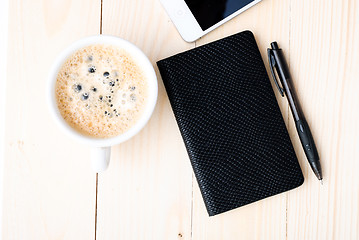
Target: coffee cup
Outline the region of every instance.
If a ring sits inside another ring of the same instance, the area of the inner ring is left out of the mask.
[[[157,78],[153,67],[151,63],[144,53],[137,47],[133,44],[123,39],[114,36],[101,35],[84,38],[77,41],[61,52],[55,61],[50,71],[48,79],[47,95],[49,108],[51,114],[59,127],[68,135],[79,142],[91,147],[91,161],[94,172],[100,172],[106,170],[110,162],[111,146],[119,144],[129,139],[138,133],[146,125],[152,114],[156,104],[158,92]],[[96,44],[100,44],[109,45],[116,48],[124,50],[133,60],[141,70],[147,82],[147,93],[141,114],[136,120],[134,124],[126,131],[114,136],[103,138],[90,136],[79,131],[69,124],[64,118],[60,111],[56,97],[56,84],[58,75],[63,65],[71,55],[73,55],[77,50]]]

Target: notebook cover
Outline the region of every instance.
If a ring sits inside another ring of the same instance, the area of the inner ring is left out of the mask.
[[[157,62],[172,108],[184,142],[209,215],[212,216],[297,187],[303,183],[304,179],[284,122],[253,34],[248,30],[188,51],[173,56]]]

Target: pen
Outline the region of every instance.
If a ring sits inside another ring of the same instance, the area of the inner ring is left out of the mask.
[[[276,85],[282,97],[284,97],[284,92],[287,97],[295,123],[298,134],[304,151],[310,165],[314,173],[318,179],[322,182],[322,177],[321,166],[319,161],[319,157],[311,132],[309,127],[306,121],[303,113],[301,109],[292,84],[290,76],[288,67],[281,49],[278,46],[277,42],[271,42],[271,48],[268,49],[268,56],[270,67],[271,72]],[[276,71],[281,83],[282,87],[280,86],[275,74],[275,70]]]

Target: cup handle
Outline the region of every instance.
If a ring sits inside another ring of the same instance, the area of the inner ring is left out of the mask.
[[[110,161],[111,151],[111,147],[95,147],[91,149],[91,161],[93,170],[97,173],[106,170],[108,166]]]

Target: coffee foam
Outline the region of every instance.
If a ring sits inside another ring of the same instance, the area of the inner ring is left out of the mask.
[[[65,61],[58,74],[55,89],[56,98],[58,107],[62,116],[69,125],[84,135],[100,138],[107,138],[119,135],[127,131],[136,123],[143,113],[148,94],[148,89],[147,80],[144,73],[128,53],[124,50],[111,45],[103,45],[99,44],[88,46],[77,51]]]

